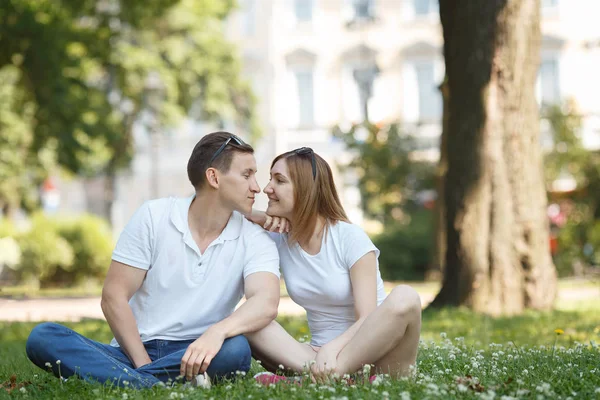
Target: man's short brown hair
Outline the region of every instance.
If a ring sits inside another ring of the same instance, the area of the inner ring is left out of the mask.
[[[213,167],[225,173],[228,172],[235,152],[254,154],[254,150],[251,146],[245,143],[235,135],[231,133],[223,131],[219,131],[205,135],[195,146],[189,159],[187,167],[188,177],[191,183],[197,191],[204,186],[206,179],[205,171],[210,167]],[[211,160],[220,147],[230,138],[234,138],[238,140],[230,140],[228,144],[214,160]]]

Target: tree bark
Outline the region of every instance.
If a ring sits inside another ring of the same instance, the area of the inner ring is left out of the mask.
[[[550,254],[541,148],[539,141],[539,118],[534,89],[538,67],[541,37],[539,0],[494,0],[478,1],[440,0],[440,10],[444,39],[444,51],[448,92],[446,133],[447,169],[444,181],[444,200],[446,224],[446,250],[443,286],[431,306],[465,305],[477,311],[496,315],[521,313],[525,308],[548,309],[552,307],[556,293],[556,273]]]

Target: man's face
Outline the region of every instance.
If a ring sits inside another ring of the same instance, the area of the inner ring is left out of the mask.
[[[257,168],[254,154],[235,152],[233,156],[229,172],[220,174],[219,190],[220,196],[224,204],[234,210],[247,214],[251,212],[256,193],[260,193],[260,188],[256,180],[256,174]]]

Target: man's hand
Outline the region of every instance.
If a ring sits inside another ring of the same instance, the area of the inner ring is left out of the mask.
[[[221,348],[226,336],[217,330],[209,328],[206,332],[190,345],[181,360],[180,375],[185,376],[188,380],[192,380],[197,375],[205,372],[213,359],[217,354]]]
[[[316,356],[315,361],[311,366],[311,373],[314,379],[318,383],[327,383],[331,378],[335,379],[340,377],[334,375],[338,374],[337,367],[337,358],[339,351],[329,346],[325,345],[320,348]]]

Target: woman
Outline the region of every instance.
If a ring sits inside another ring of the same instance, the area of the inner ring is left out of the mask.
[[[374,364],[377,373],[388,373],[393,376],[407,375],[416,361],[421,322],[421,307],[419,295],[409,286],[399,285],[386,297],[378,266],[379,251],[360,227],[350,223],[340,203],[329,164],[309,148],[302,148],[277,156],[271,165],[270,181],[263,191],[269,196],[267,213],[254,212],[250,219],[272,231],[279,250],[281,268],[290,297],[306,310],[312,339],[310,344],[298,343],[275,321],[260,331],[247,335],[254,355],[268,370],[275,371],[281,365],[300,374],[308,364],[316,381],[323,381],[334,375],[340,376],[358,371],[366,364]],[[291,226],[286,226],[286,219]]]

